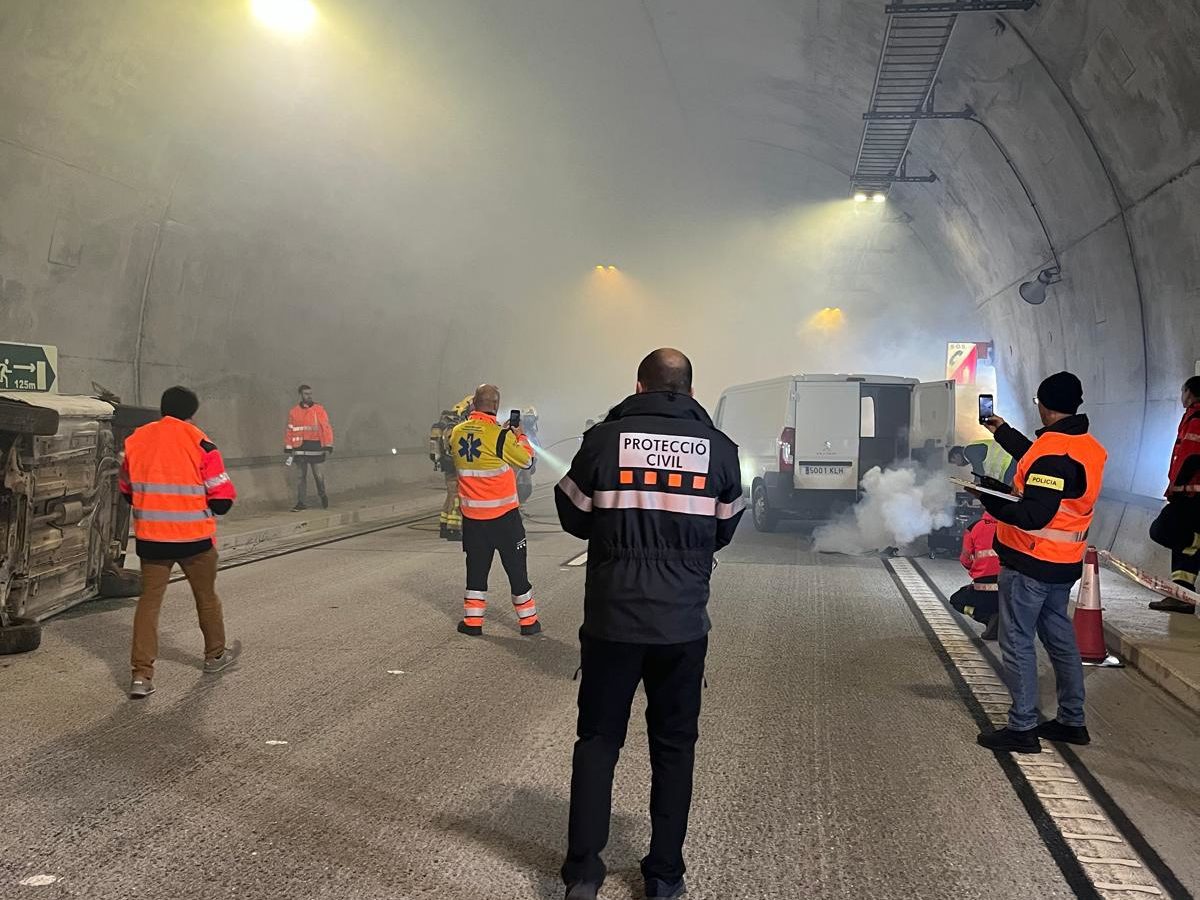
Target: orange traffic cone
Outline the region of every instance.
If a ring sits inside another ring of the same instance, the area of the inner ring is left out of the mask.
[[[1086,552],[1073,623],[1081,658],[1084,665],[1104,667],[1124,667],[1119,659],[1107,651],[1103,629],[1099,576],[1099,563],[1096,548],[1089,547]]]

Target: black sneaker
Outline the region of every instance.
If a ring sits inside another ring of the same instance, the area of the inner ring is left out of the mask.
[[[305,504],[299,504],[299,503],[292,507],[291,511],[295,512],[304,511],[308,508]]]
[[[482,626],[476,625],[469,625],[460,620],[457,626],[457,631],[460,633],[471,636],[482,636],[483,632]]]
[[[985,641],[994,641],[998,640],[998,628],[999,616],[996,612],[989,620],[984,631],[980,638]]]
[[[597,900],[598,897],[599,885],[580,882],[568,886],[564,900]]]
[[[990,732],[981,733],[977,737],[977,744],[995,752],[1007,752],[1033,754],[1040,753],[1041,749],[1037,728],[1021,731],[1012,730],[1006,727]]]
[[[1040,724],[1037,729],[1038,736],[1052,742],[1058,742],[1084,746],[1090,744],[1090,736],[1086,726],[1068,726],[1055,719]]]
[[[686,892],[686,885],[684,879],[672,883],[656,878],[648,878],[645,883],[645,894],[648,900],[672,900],[683,896]]]
[[[540,622],[536,621],[534,623],[527,625],[521,625],[520,631],[523,636],[530,636],[538,634],[542,631],[542,628]]]

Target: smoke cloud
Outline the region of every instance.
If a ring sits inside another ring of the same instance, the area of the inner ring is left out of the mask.
[[[862,501],[837,520],[814,531],[814,548],[821,552],[859,554],[894,547],[903,550],[910,547],[916,540],[952,523],[955,488],[945,475],[925,473],[913,465],[884,470],[876,467],[868,471],[862,481],[864,492]]]

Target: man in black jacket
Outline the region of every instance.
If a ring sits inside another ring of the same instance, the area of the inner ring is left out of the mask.
[[[562,870],[568,900],[594,900],[607,872],[600,855],[608,841],[613,773],[625,738],[632,700],[639,683],[645,682],[652,777],[651,802],[652,838],[642,869],[648,898],[675,898],[685,893],[682,849],[687,829],[709,619],[706,611],[714,553],[731,541],[744,507],[736,445],[714,427],[706,411],[693,399],[691,362],[680,351],[661,348],[645,358],[639,367],[636,393],[615,407],[604,421],[588,431],[570,469],[554,492],[563,529],[588,542],[584,624],[580,631],[582,666],[577,735],[573,760],[568,850]]]
[[[1012,698],[1007,727],[981,734],[977,742],[990,750],[1026,753],[1040,753],[1040,738],[1083,745],[1091,741],[1084,720],[1085,689],[1080,654],[1068,608],[1072,584],[1080,579],[1087,546],[1087,537],[1101,490],[1107,451],[1090,433],[1088,416],[1077,413],[1083,401],[1081,381],[1070,372],[1060,372],[1042,381],[1035,399],[1043,427],[1032,441],[995,415],[985,423],[1001,446],[1018,461],[1011,499],[979,493],[980,501],[998,522],[994,546],[1001,564],[999,579],[999,638],[1005,677]],[[1038,666],[1035,638],[1042,639],[1057,678],[1058,712],[1056,719],[1038,724]]]

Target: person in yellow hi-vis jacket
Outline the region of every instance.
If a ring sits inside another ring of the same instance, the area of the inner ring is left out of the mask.
[[[467,575],[463,619],[458,626],[459,633],[476,636],[482,634],[487,601],[488,579],[494,554],[498,551],[510,583],[512,599],[523,636],[537,634],[541,629],[528,576],[526,536],[520,514],[515,470],[532,467],[534,453],[518,422],[501,425],[496,416],[500,403],[500,391],[495,385],[485,384],[476,389],[471,416],[452,430],[448,444],[458,477]]]

